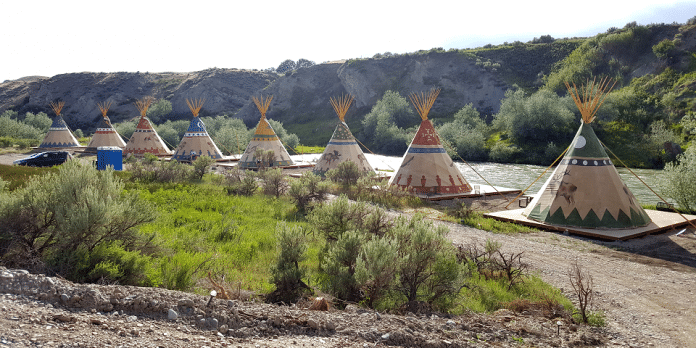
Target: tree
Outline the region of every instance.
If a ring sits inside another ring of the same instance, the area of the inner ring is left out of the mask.
[[[297,63],[296,65],[296,69],[307,68],[308,68],[315,65],[315,62],[313,61],[302,58],[300,58]]]
[[[294,61],[290,59],[287,59],[281,63],[276,69],[276,73],[283,74],[289,71],[295,70],[297,65]]]
[[[659,59],[668,60],[674,56],[677,51],[675,45],[673,41],[668,39],[664,39],[657,44],[652,47],[653,52]]]
[[[391,155],[400,155],[405,152],[410,141],[411,137],[403,128],[417,125],[420,118],[416,116],[408,101],[397,92],[391,91],[386,91],[382,98],[375,105],[370,112],[365,117],[362,123],[363,127],[361,137],[368,148],[370,148],[374,151]]]
[[[147,116],[152,122],[159,123],[163,122],[163,117],[171,113],[173,111],[171,102],[165,99],[160,99],[149,107],[147,112]]]
[[[696,208],[696,150],[693,146],[688,148],[686,152],[677,157],[677,162],[671,162],[666,164],[659,185],[664,194],[675,200],[680,207],[687,210],[692,211]]]
[[[202,155],[195,159],[192,164],[194,168],[193,174],[196,179],[201,180],[212,164],[216,161],[210,157],[206,155]]]

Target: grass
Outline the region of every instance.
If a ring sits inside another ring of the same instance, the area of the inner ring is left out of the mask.
[[[482,212],[473,212],[460,220],[461,224],[495,233],[506,234],[528,233],[537,232],[540,231],[534,228],[517,224],[497,220],[490,218],[484,217]]]
[[[302,154],[323,153],[325,148],[326,147],[318,146],[311,146],[299,145],[295,147],[295,151],[298,153]]]
[[[0,165],[0,178],[9,182],[8,189],[12,191],[18,188],[24,187],[26,182],[33,177],[38,175],[40,176],[52,172],[54,173],[58,171],[57,167],[52,167],[48,168],[44,167],[33,167],[10,165]]]
[[[239,288],[264,293],[271,292],[270,269],[275,260],[276,251],[275,238],[275,226],[280,221],[305,227],[306,223],[294,220],[294,206],[289,200],[257,195],[249,197],[239,196],[229,196],[219,187],[204,183],[200,184],[166,184],[130,185],[132,190],[137,190],[142,197],[157,206],[158,216],[154,222],[141,226],[140,231],[147,236],[156,235],[162,254],[153,259],[148,276],[150,285],[185,290],[205,288],[209,284],[204,280],[209,272],[219,280],[224,278],[229,288]],[[309,253],[318,254],[319,241],[310,237]],[[306,266],[310,269],[317,269],[310,259]]]
[[[474,272],[468,282],[467,286],[460,291],[460,299],[452,313],[460,314],[468,311],[482,313],[492,312],[502,308],[512,308],[514,303],[522,299],[538,306],[544,306],[548,303],[558,304],[571,313],[574,309],[572,302],[562,295],[560,291],[552,286],[542,281],[538,276],[532,275],[528,275],[523,282],[514,286],[509,291],[507,283],[504,279],[487,279]]]

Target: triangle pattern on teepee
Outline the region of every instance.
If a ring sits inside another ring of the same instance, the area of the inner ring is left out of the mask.
[[[365,157],[363,152],[354,137],[344,119],[345,115],[353,100],[353,96],[344,96],[335,100],[331,97],[331,103],[339,118],[340,122],[336,127],[332,137],[318,161],[313,169],[314,173],[323,176],[328,170],[336,168],[339,164],[349,160],[356,163],[360,172],[369,172],[374,170]]]
[[[61,115],[62,108],[64,107],[64,102],[62,101],[56,103],[52,102],[50,105],[56,115],[48,132],[39,146],[39,148],[58,148],[79,147],[80,145],[78,141],[72,133]]]
[[[445,150],[440,141],[437,133],[427,115],[440,90],[432,90],[428,96],[412,94],[411,99],[422,119],[419,129],[402,159],[402,163],[390,180],[389,184],[398,186],[407,190],[423,194],[452,194],[470,192],[471,187]]]
[[[194,116],[178,147],[174,152],[172,159],[179,161],[192,161],[201,156],[206,155],[213,159],[222,159],[222,153],[210,137],[203,122],[198,115],[202,106],[204,101],[201,99],[191,101],[187,100],[187,103]]]
[[[96,151],[98,147],[105,146],[111,146],[123,148],[127,145],[113,127],[107,114],[109,108],[111,104],[111,102],[104,104],[100,103],[98,106],[102,114],[102,118],[86,149],[88,151]]]
[[[261,113],[261,118],[254,134],[239,162],[239,167],[243,169],[254,169],[258,168],[262,165],[270,167],[289,166],[294,164],[287,151],[267,120],[265,115],[269,105],[273,97],[271,96],[264,99],[263,97],[259,98],[253,97],[252,99]],[[268,163],[261,163],[265,160],[256,156],[258,150],[269,151],[273,151],[275,157]]]
[[[171,155],[171,152],[153,127],[150,121],[146,116],[147,109],[153,100],[150,98],[145,98],[135,103],[140,112],[141,116],[134,132],[123,150],[123,155],[131,154],[137,156],[141,156],[145,153],[151,153],[158,156]]]
[[[594,115],[603,101],[602,96],[608,94],[605,78],[598,86],[593,82],[588,84],[582,97],[576,88],[568,87],[583,116],[583,120],[568,150],[553,173],[523,213],[527,218],[555,225],[589,228],[632,228],[648,225],[651,221],[630,190],[621,179],[616,169],[589,123],[594,119]]]

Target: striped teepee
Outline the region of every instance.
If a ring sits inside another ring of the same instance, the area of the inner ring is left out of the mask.
[[[410,97],[411,101],[422,119],[421,124],[413,140],[402,159],[402,164],[389,183],[419,194],[449,194],[462,193],[471,191],[471,187],[465,179],[463,175],[446,152],[432,123],[427,116],[439,92],[439,89],[433,89],[425,96],[422,92],[420,96],[414,93]]]
[[[358,168],[361,172],[369,172],[374,170],[365,158],[364,154],[344,120],[346,113],[354,99],[352,96],[344,96],[337,99],[330,98],[330,102],[339,118],[340,122],[337,126],[330,141],[328,143],[322,155],[313,169],[314,173],[323,176],[328,170],[336,168],[341,163],[347,161],[351,161],[357,164]]]
[[[98,127],[86,149],[88,151],[96,151],[99,146],[111,146],[123,148],[127,145],[113,127],[107,114],[108,110],[111,105],[110,101],[106,103],[99,103],[98,106],[102,114],[102,118]]]
[[[633,194],[623,182],[590,125],[596,113],[612,87],[606,78],[597,83],[589,81],[582,92],[575,86],[566,85],[582,115],[582,122],[569,149],[552,175],[543,186],[534,200],[528,206],[522,214],[531,219],[555,225],[589,228],[632,228],[648,225],[651,220],[639,204]]]
[[[51,102],[50,106],[56,115],[48,132],[39,146],[39,148],[64,148],[79,147],[80,145],[78,141],[72,133],[61,115],[61,111],[65,104],[62,100],[58,102]]]
[[[206,155],[214,159],[222,159],[222,153],[210,137],[206,130],[205,125],[198,116],[204,102],[202,99],[192,101],[187,99],[187,104],[189,108],[194,116],[190,124],[179,145],[171,158],[178,161],[194,161],[198,156]]]
[[[287,166],[294,165],[287,151],[274,131],[266,118],[266,113],[273,97],[268,97],[264,100],[263,95],[261,98],[251,97],[261,114],[261,119],[251,140],[241,158],[239,162],[239,167],[245,169],[256,169],[263,165],[268,167]],[[260,149],[264,152],[273,151],[274,155],[272,159],[268,160],[257,156],[261,153]]]
[[[158,156],[171,155],[171,152],[153,127],[150,121],[146,116],[147,111],[153,100],[150,96],[134,102],[139,111],[141,116],[136,129],[123,150],[123,155],[132,154],[136,156],[141,156],[145,153],[151,153]]]

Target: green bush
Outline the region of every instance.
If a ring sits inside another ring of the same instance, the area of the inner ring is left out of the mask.
[[[224,182],[226,186],[226,190],[228,194],[247,196],[253,195],[258,189],[258,184],[256,180],[256,176],[253,171],[249,171],[241,170],[237,167],[236,167],[226,172]]]
[[[347,160],[338,164],[336,168],[328,170],[325,174],[328,179],[334,182],[341,184],[345,188],[355,185],[363,173],[361,173],[357,164],[351,160]]]
[[[659,186],[662,192],[668,197],[672,199],[682,208],[691,211],[696,210],[696,148],[690,147],[686,152],[678,156],[676,163],[667,163],[659,182]]]
[[[89,274],[96,265],[105,260],[119,265],[122,260],[117,257],[99,257],[104,246],[118,244],[125,251],[136,251],[142,246],[143,240],[135,231],[138,226],[154,219],[154,212],[151,205],[141,200],[137,194],[126,194],[122,192],[123,184],[110,170],[98,171],[91,166],[83,166],[77,161],[68,161],[60,167],[58,173],[51,173],[30,179],[25,187],[0,196],[0,239],[5,241],[0,256],[5,263],[14,267],[24,267],[35,270],[42,270],[46,267],[59,274],[74,279],[80,275]],[[87,263],[86,267],[80,266]]]
[[[261,180],[261,184],[264,194],[274,196],[278,198],[286,192],[288,188],[288,184],[286,176],[283,174],[283,170],[280,168],[273,169],[267,169],[259,172],[259,176]]]
[[[198,179],[196,180],[201,180],[206,173],[210,168],[210,166],[216,163],[212,158],[206,155],[202,155],[195,159],[192,164],[193,166],[193,178]]]
[[[290,182],[288,193],[300,213],[306,213],[309,209],[311,204],[325,201],[329,190],[329,184],[321,179],[322,178],[310,171],[305,171],[301,177]]]
[[[283,223],[276,225],[276,233],[278,256],[275,264],[271,270],[271,283],[275,285],[276,289],[268,296],[267,301],[274,303],[281,302],[290,303],[298,302],[297,301],[309,287],[303,282],[303,278],[306,276],[307,270],[299,264],[306,259],[306,239],[303,230],[298,226],[291,227]]]

